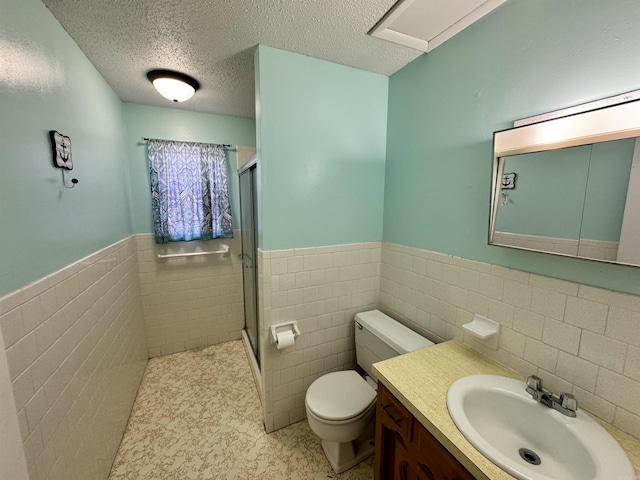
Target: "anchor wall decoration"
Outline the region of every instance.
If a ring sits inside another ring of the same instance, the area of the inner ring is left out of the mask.
[[[63,183],[66,188],[73,188],[79,181],[75,178],[71,179],[72,186],[68,186],[65,181],[64,170],[72,170],[73,166],[71,148],[71,141],[69,136],[66,136],[56,131],[53,130],[49,132],[52,150],[54,167],[60,168],[62,169]]]

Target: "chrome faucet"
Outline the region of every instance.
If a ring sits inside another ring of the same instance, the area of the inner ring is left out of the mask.
[[[576,417],[576,412],[578,408],[578,404],[577,401],[573,395],[568,393],[560,393],[560,395],[556,395],[543,387],[542,379],[534,375],[532,375],[527,378],[527,383],[526,391],[532,396],[535,401],[539,402],[548,407],[552,408],[569,417]]]

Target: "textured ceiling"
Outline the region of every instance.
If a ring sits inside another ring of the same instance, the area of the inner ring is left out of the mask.
[[[106,0],[42,0],[123,101],[233,116],[254,117],[254,79],[253,56],[256,45],[262,44],[389,76],[420,55],[419,51],[367,35],[367,33],[390,8],[396,0]],[[170,103],[156,92],[146,78],[146,71],[157,68],[173,69],[189,74],[201,82],[201,90],[189,101],[176,105]]]

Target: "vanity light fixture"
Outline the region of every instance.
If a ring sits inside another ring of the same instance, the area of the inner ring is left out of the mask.
[[[200,87],[199,82],[193,78],[185,74],[169,70],[160,69],[148,71],[147,76],[148,80],[152,83],[158,92],[166,98],[175,102],[181,102],[190,99]]]

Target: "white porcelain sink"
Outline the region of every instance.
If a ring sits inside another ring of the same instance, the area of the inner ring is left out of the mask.
[[[527,480],[632,480],[636,478],[633,468],[626,454],[609,433],[584,412],[578,410],[575,418],[568,417],[535,401],[525,390],[526,386],[524,382],[505,377],[490,375],[475,375],[462,378],[452,384],[447,393],[447,406],[452,419],[465,438],[491,461],[518,479]]]

